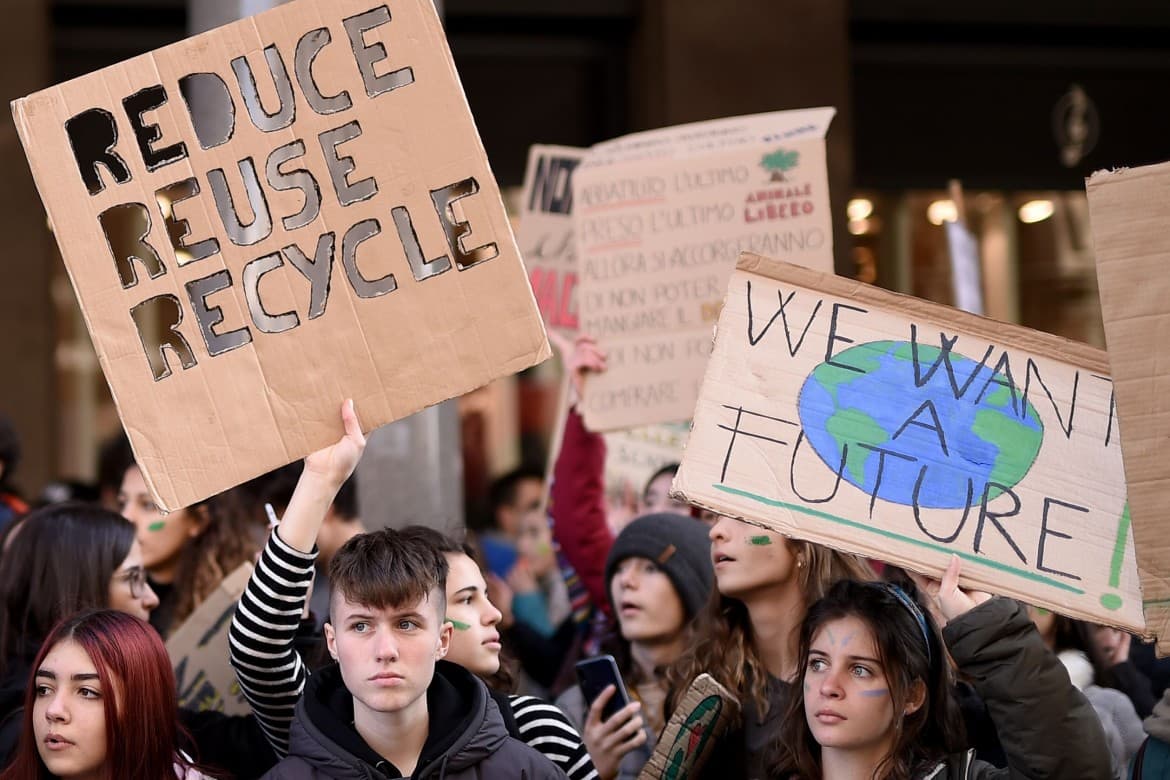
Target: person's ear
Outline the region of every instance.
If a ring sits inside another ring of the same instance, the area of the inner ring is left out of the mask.
[[[188,538],[195,538],[201,535],[206,529],[210,523],[211,517],[207,507],[203,505],[191,507],[179,511],[185,512],[189,521],[187,532]]]
[[[324,634],[328,651],[334,661],[338,661],[338,653],[336,643],[336,637],[334,628],[330,622],[325,622],[323,628]]]
[[[916,679],[907,692],[906,704],[904,712],[904,716],[909,716],[915,713],[924,705],[926,697],[926,684],[920,679]]]
[[[441,623],[436,650],[436,660],[440,660],[447,655],[454,628],[451,622],[445,621]]]

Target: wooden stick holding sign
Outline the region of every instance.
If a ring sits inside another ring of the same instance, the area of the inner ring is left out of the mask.
[[[1075,617],[1141,632],[1145,630],[1111,382],[1105,353],[1091,347],[745,252],[732,277],[675,491],[689,502],[796,537],[938,576],[955,553],[964,560],[964,586],[1010,596]]]

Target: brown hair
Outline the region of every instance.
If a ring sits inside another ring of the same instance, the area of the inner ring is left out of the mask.
[[[415,604],[429,597],[433,590],[438,592],[436,607],[440,621],[444,618],[446,606],[446,584],[448,565],[443,553],[433,544],[425,528],[414,526],[399,530],[387,528],[354,536],[338,550],[329,565],[329,575],[335,599],[338,594],[351,603],[379,609]]]
[[[668,713],[673,711],[691,683],[701,674],[708,673],[743,702],[750,698],[761,717],[768,712],[767,682],[768,674],[756,646],[747,606],[739,599],[722,595],[715,587],[704,609],[697,618],[694,638],[686,652],[668,671],[669,694]],[[805,563],[798,570],[798,584],[805,606],[821,598],[835,581],[843,579],[873,580],[875,574],[861,558],[806,541],[785,539],[796,560]]]
[[[168,634],[177,630],[199,605],[217,589],[222,581],[242,564],[253,560],[258,549],[257,534],[262,525],[255,515],[249,512],[238,490],[232,489],[211,497],[184,510],[193,514],[203,526],[203,530],[183,548],[177,567],[174,583],[177,601]]]

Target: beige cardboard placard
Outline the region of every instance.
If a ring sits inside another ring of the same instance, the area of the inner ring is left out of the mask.
[[[549,355],[540,316],[431,0],[300,0],[21,99],[12,104],[15,120],[101,363],[145,478],[160,506],[180,508],[320,448],[340,436],[339,403],[350,396],[368,430],[541,361]]]
[[[638,776],[639,780],[678,780],[698,776],[725,732],[739,717],[740,706],[733,694],[704,672],[689,686],[656,744],[654,752]]]
[[[679,464],[689,433],[689,423],[666,423],[620,431],[612,431],[604,434],[606,445],[605,484],[612,500],[620,498],[628,486],[637,498],[641,497],[649,479],[662,467],[672,463]]]
[[[197,711],[214,710],[230,715],[248,715],[251,711],[229,662],[229,631],[232,615],[253,571],[253,564],[245,563],[240,566],[213,591],[175,632],[166,644],[174,668],[181,707]]]
[[[1166,230],[1166,205],[1170,200],[1170,163],[1092,175],[1087,187],[1100,296],[1110,363],[1116,390],[1117,415],[1124,433],[1123,453],[1147,626],[1159,637],[1158,654],[1170,654],[1170,537],[1165,530],[1170,513],[1170,463],[1162,449],[1170,439],[1170,421],[1164,402],[1170,379],[1170,287],[1166,273],[1170,260],[1170,237]]]
[[[545,145],[534,145],[530,148],[521,199],[520,217],[516,237],[538,305],[548,327],[571,337],[576,334],[578,327],[577,293],[578,273],[572,227],[572,175],[588,150],[572,147]]]
[[[690,419],[711,343],[711,330],[739,251],[755,251],[832,271],[832,230],[823,139],[835,109],[823,108],[730,118],[640,133],[595,146],[573,175],[575,234],[580,275],[579,300],[581,331],[597,338],[607,353],[609,370],[588,380],[582,410],[589,429],[603,431]]]
[[[794,536],[938,576],[956,553],[962,560],[964,585],[1017,598],[1074,617],[1144,632],[1141,592],[1129,523],[1121,451],[1105,354],[1099,349],[747,253],[732,278],[675,490],[690,502]]]

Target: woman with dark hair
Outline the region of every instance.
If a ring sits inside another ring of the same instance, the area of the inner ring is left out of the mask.
[[[686,653],[670,670],[669,679],[672,698],[668,711],[673,711],[678,700],[697,677],[706,672],[738,698],[742,706],[740,722],[719,743],[703,771],[703,777],[741,777],[756,780],[767,775],[763,757],[782,720],[799,667],[799,629],[808,606],[824,595],[835,580],[872,578],[872,570],[859,558],[808,542],[789,539],[778,533],[732,518],[720,517],[710,530],[711,551],[716,587],[697,621],[695,636]]]
[[[159,602],[146,579],[141,548],[135,537],[135,527],[118,514],[91,505],[59,504],[33,511],[21,521],[0,566],[0,766],[4,765],[18,741],[23,725],[24,696],[37,650],[56,624],[79,611],[109,608],[146,620]],[[228,770],[239,778],[258,777],[276,762],[254,717],[227,717],[220,713],[183,710],[180,715],[195,741],[192,751],[202,760]]]
[[[1084,697],[1072,686],[1058,659],[1046,649],[1022,607],[1013,601],[958,589],[960,563],[956,556],[940,582],[930,583],[926,589],[947,622],[941,638],[932,617],[895,584],[841,581],[807,610],[799,635],[799,674],[776,745],[777,763],[773,776],[790,780],[819,780],[823,778],[863,778],[867,780],[1041,778],[1086,779],[1110,777],[1109,757],[1097,717]],[[1000,769],[975,759],[966,746],[946,652],[973,681],[989,707],[1007,753],[1008,767]]]
[[[307,599],[318,551],[315,542],[331,499],[356,466],[366,444],[351,403],[346,404],[342,412],[346,434],[335,446],[309,456],[280,525],[273,532],[234,615],[230,630],[231,660],[241,687],[263,724],[274,749],[283,756],[289,749],[289,728],[298,699],[308,677],[308,670],[293,648],[293,639]],[[414,538],[444,554],[449,566],[446,582],[446,618],[455,627],[445,658],[484,679],[511,735],[544,754],[573,780],[591,780],[597,776],[580,737],[558,709],[533,697],[509,695],[510,678],[500,660],[499,612],[487,598],[486,584],[472,549],[431,528],[412,526],[400,531],[404,538]]]
[[[170,659],[157,632],[141,619],[113,610],[85,611],[59,624],[48,635],[33,663],[34,674],[26,692],[22,734],[12,765],[0,775],[0,780],[39,780],[43,778],[116,778],[120,780],[192,780],[205,777],[180,749],[182,729],[177,721],[177,694]]]
[[[151,586],[158,596],[160,604],[152,613],[150,622],[164,638],[170,636],[219,585],[222,581],[242,564],[253,560],[264,532],[264,523],[249,511],[238,489],[228,490],[185,508],[165,514],[156,506],[138,466],[132,463],[125,472],[118,497],[120,512],[135,525]]]

